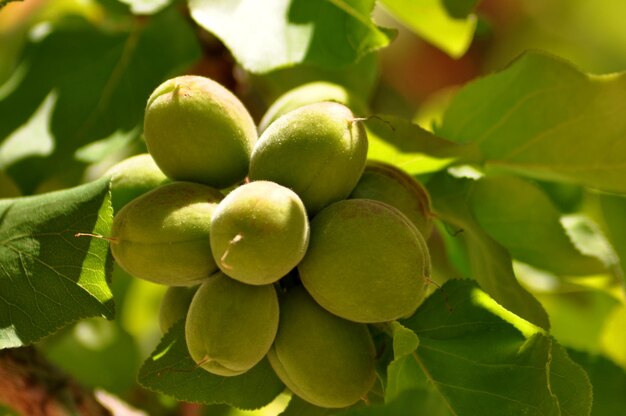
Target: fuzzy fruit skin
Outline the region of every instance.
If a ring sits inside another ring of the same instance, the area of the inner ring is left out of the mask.
[[[186,317],[192,299],[198,288],[198,286],[193,286],[191,287],[169,287],[165,293],[162,299],[159,312],[159,323],[162,333],[166,333],[176,322]]]
[[[149,151],[157,164],[166,175],[175,180],[199,182],[221,189],[232,185],[242,180],[247,174],[251,150],[257,138],[256,125],[244,106],[235,95],[213,80],[198,76],[181,76],[169,80],[158,86],[149,98],[145,112],[144,133]]]
[[[428,239],[432,231],[431,203],[427,190],[416,180],[405,172],[392,165],[376,161],[368,161],[364,171],[359,181],[349,197],[353,199],[371,199],[386,203],[400,210],[418,229],[424,238]]]
[[[234,376],[246,372],[259,362],[267,353],[276,335],[279,319],[279,304],[273,285],[254,286],[241,283],[219,272],[202,283],[194,296],[188,311],[185,327],[186,340],[190,355],[204,369],[214,374],[225,376]]]
[[[379,201],[360,199],[352,199],[338,202],[326,208],[311,221],[311,237],[306,256],[297,267],[303,284],[315,300],[326,309],[343,318],[357,322],[372,323],[389,321],[408,316],[414,312],[423,298],[426,286],[426,278],[430,270],[430,262],[428,250],[418,230],[400,211]]]
[[[309,238],[309,223],[304,205],[295,192],[278,184],[267,181],[256,181],[241,186],[232,191],[220,202],[213,215],[211,229],[211,247],[214,258],[219,268],[227,275],[244,283],[256,285],[269,284],[278,280],[296,267],[305,254]]]
[[[210,227],[212,214],[223,195],[213,188],[204,185],[186,182],[174,182],[157,188],[133,200],[118,212],[113,221],[111,250],[116,262],[126,271],[135,277],[170,286],[191,286],[208,277],[218,270],[210,252]]]
[[[113,206],[114,212],[118,212],[121,208],[134,199],[143,194],[163,184],[170,182],[170,180],[158,167],[150,155],[146,153],[133,156],[119,162],[106,171],[104,175],[111,177],[111,201]]]
[[[355,120],[354,114],[345,105],[329,102],[324,102],[307,105],[292,111],[275,121],[262,134],[253,151],[249,175],[251,180],[266,180],[275,182],[294,190],[303,201],[309,215],[313,215],[331,203],[346,198],[357,183],[364,168],[367,154],[367,135],[361,122]]]
[[[328,101],[340,103],[345,105],[357,114],[361,115],[367,113],[366,105],[351,92],[343,86],[329,82],[321,81],[318,81],[305,84],[288,91],[277,99],[266,112],[261,121],[258,128],[259,132],[263,132],[272,123],[280,117],[291,111],[306,105],[315,103]]]
[[[375,350],[371,337],[366,326],[337,317],[319,306],[310,296],[303,287],[299,286],[287,292],[280,300],[280,319],[278,332],[273,345],[268,354],[269,361],[276,373],[289,389],[306,401],[321,407],[334,408],[346,407],[355,403],[369,391],[375,380],[374,362]]]

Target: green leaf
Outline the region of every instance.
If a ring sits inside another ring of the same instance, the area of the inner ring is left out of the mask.
[[[485,414],[502,415],[558,415],[585,416],[590,414],[591,404],[591,386],[585,372],[577,365],[571,361],[561,346],[540,331],[525,331],[526,337],[508,321],[519,320],[495,302],[473,282],[465,280],[454,280],[448,282],[425,301],[411,318],[400,322],[405,326],[413,330],[421,341],[413,357],[413,382],[406,390],[414,389],[418,383],[422,382],[422,390],[426,389],[430,400],[437,400],[448,408],[451,415],[470,416]]]
[[[4,95],[0,100],[0,114],[10,114],[0,125],[0,163],[18,183],[25,194],[32,193],[44,179],[75,169],[79,176],[84,164],[75,159],[75,152],[90,143],[117,135],[133,134],[136,140],[141,129],[146,100],[156,86],[195,61],[201,55],[195,34],[181,15],[176,10],[170,9],[144,19],[136,19],[131,15],[123,16],[122,23],[101,27],[95,26],[82,18],[74,17],[58,22],[47,36],[30,41],[25,48],[19,68],[5,85]]]
[[[406,385],[412,383],[411,376],[412,356],[419,344],[419,340],[413,331],[396,322],[389,323],[393,340],[394,359],[387,368],[387,383],[385,393],[385,401],[388,402],[399,396],[403,389],[406,389]],[[405,369],[409,367],[408,373]]]
[[[267,359],[263,359],[257,366],[242,375],[231,377],[218,376],[199,368],[189,355],[185,341],[184,328],[184,320],[181,320],[165,335],[153,353],[144,363],[139,371],[138,380],[144,387],[173,397],[177,400],[207,404],[225,403],[243,409],[254,409],[259,408],[271,402],[284,388],[282,384],[271,368]]]
[[[475,181],[470,179],[457,179],[445,173],[440,173],[433,177],[427,184],[433,205],[434,212],[439,218],[449,224],[456,233],[454,238],[463,240],[470,262],[471,276],[463,276],[475,279],[485,291],[499,303],[515,314],[545,329],[549,329],[549,322],[547,314],[540,304],[527,290],[522,287],[515,277],[512,266],[512,260],[508,251],[486,233],[475,219],[470,208],[470,198]]]
[[[475,183],[469,200],[475,217],[485,231],[508,250],[514,258],[542,269],[550,271],[558,275],[585,276],[605,271],[605,266],[596,258],[584,255],[577,249],[569,238],[560,222],[560,213],[541,189],[531,183],[520,178],[505,176],[488,177],[481,178]]]
[[[626,193],[626,167],[623,156],[626,152],[626,118],[622,116],[626,98],[626,73],[598,76],[584,74],[572,65],[561,60],[544,54],[534,52],[524,54],[503,71],[472,82],[458,92],[444,116],[443,123],[436,133],[447,139],[476,146],[481,154],[464,158],[470,162],[481,163],[491,168],[517,173],[540,179],[570,182],[609,191]]]
[[[449,15],[444,5],[444,0],[381,0],[381,2],[390,13],[415,33],[453,57],[458,58],[464,55],[471,43],[476,26],[477,20],[474,15],[470,15],[463,19],[457,19]]]
[[[598,197],[599,204],[604,225],[604,230],[619,259],[623,277],[626,278],[626,197],[617,195],[601,194]]]
[[[85,317],[100,316],[112,319],[114,314],[113,298],[107,283],[112,263],[106,240],[95,238],[75,238],[76,233],[90,233],[109,236],[112,219],[108,178],[74,188],[38,196],[0,200],[0,348],[16,347],[30,344],[55,331],[67,324]]]
[[[302,63],[308,63],[328,68],[341,67],[355,62],[370,52],[387,46],[395,35],[394,31],[376,26],[370,17],[375,0],[328,0],[320,1],[298,0],[266,0],[262,2],[252,0],[228,1],[188,0],[192,16],[200,25],[220,38],[243,67],[251,72],[262,73],[276,69]]]
[[[626,397],[623,392],[626,392],[626,371],[613,363],[613,362],[602,356],[589,354],[577,351],[569,350],[569,354],[571,358],[585,369],[593,386],[593,404],[591,416],[610,416],[626,414]]]
[[[454,161],[454,155],[472,150],[464,146],[441,138],[411,122],[402,118],[388,115],[376,115],[366,121],[369,142],[368,149],[368,158],[383,161],[399,167],[413,175],[440,170]]]

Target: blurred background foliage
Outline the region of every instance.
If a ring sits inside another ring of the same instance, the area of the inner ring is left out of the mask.
[[[626,2],[611,0],[490,0],[457,2],[449,1],[379,1],[374,11],[375,24],[398,32],[372,27],[368,45],[381,52],[367,52],[367,48],[344,56],[341,64],[331,60],[321,67],[305,55],[282,67],[260,66],[256,74],[243,68],[222,41],[205,29],[216,23],[199,16],[203,1],[141,0],[28,0],[6,4],[0,11],[0,197],[36,194],[72,186],[95,179],[116,162],[146,149],[141,137],[143,111],[148,94],[162,81],[178,74],[196,74],[211,77],[234,91],[242,99],[257,122],[280,93],[311,80],[330,80],[347,86],[368,103],[373,112],[397,115],[430,128],[440,117],[457,88],[471,80],[504,67],[525,50],[538,49],[563,57],[587,72],[602,74],[626,70]],[[180,405],[173,400],[140,388],[135,381],[137,369],[159,340],[158,307],[165,288],[129,277],[117,267],[111,280],[116,302],[116,320],[88,319],[68,327],[39,343],[49,359],[89,386],[113,393],[147,414],[211,415],[274,414],[286,405],[288,398],[282,395],[268,409],[247,413],[223,406]],[[593,380],[605,374],[622,384],[626,367],[626,311],[622,289],[614,275],[601,273],[575,277],[559,275],[515,261],[515,275],[536,296],[550,315],[553,335],[566,347],[577,351],[572,357],[588,370]],[[611,212],[615,219],[625,206],[623,199],[604,197],[574,185],[535,181],[536,189],[549,199],[555,214],[575,241],[597,242],[596,253],[611,255],[603,235],[612,233],[602,223],[602,213]],[[441,223],[429,243],[433,255],[435,280],[441,283],[450,276],[463,276],[469,269],[466,249],[454,237],[456,231]],[[254,25],[229,28],[251,37],[266,30],[263,20]],[[343,2],[328,1],[330,8]]]

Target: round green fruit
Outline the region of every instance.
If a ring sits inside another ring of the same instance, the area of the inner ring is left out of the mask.
[[[113,209],[117,212],[128,203],[139,196],[153,189],[170,181],[158,167],[150,155],[146,153],[130,157],[116,164],[106,171],[104,176],[110,176],[111,180],[111,185],[110,185]]]
[[[153,92],[148,101],[145,113],[144,132],[149,152],[163,172],[172,179],[204,183],[219,188],[225,188],[242,180],[247,174],[251,150],[257,138],[256,126],[245,107],[236,96],[215,81],[199,76],[182,76],[165,81]]]
[[[211,254],[210,241],[210,231],[211,217],[218,203],[223,197],[219,191],[204,185],[186,182],[174,182],[157,188],[133,200],[118,212],[113,221],[111,251],[117,263],[128,273],[139,278],[170,286],[190,286],[208,277],[218,270]]]
[[[430,235],[433,228],[430,198],[427,191],[419,182],[402,170],[390,164],[374,161],[368,161],[362,176],[349,197],[355,199],[371,199],[386,203],[400,210],[418,229],[426,240]]]
[[[232,279],[221,273],[217,273],[202,284],[193,298],[187,316],[185,327],[186,342],[191,358],[204,369],[214,374],[224,376],[234,376],[244,373],[260,362],[267,353],[275,337],[279,320],[279,307],[276,292],[272,285],[254,286],[244,284]]]
[[[192,299],[198,288],[198,286],[193,286],[191,287],[169,287],[165,293],[161,303],[159,314],[159,323],[161,331],[165,333],[178,321],[186,317]]]
[[[374,362],[375,358],[375,349],[366,325],[348,321],[330,313],[318,305],[310,296],[303,287],[299,286],[287,292],[280,300],[280,318],[278,332],[273,345],[268,354],[269,361],[278,376],[292,392],[309,402],[318,406],[329,408],[337,408],[349,406],[360,400],[371,388],[375,380]]]
[[[362,123],[356,120],[354,114],[345,105],[329,102],[309,104],[290,112],[274,122],[261,136],[253,151],[250,167],[250,179],[273,181],[294,190],[302,199],[309,215],[313,215],[326,206],[347,197],[357,183],[365,165],[367,150],[367,136]]]
[[[213,214],[211,229],[211,249],[218,266],[228,276],[245,283],[257,285],[273,283],[283,277],[298,264],[305,254],[309,237],[309,224],[304,205],[296,193],[276,183],[265,181],[257,181],[240,186],[227,195],[220,203]]]
[[[326,101],[341,103],[360,115],[366,113],[366,105],[352,93],[343,86],[329,82],[322,81],[318,81],[302,85],[287,92],[281,96],[272,104],[263,117],[258,128],[259,132],[263,132],[270,124],[280,117],[291,111],[306,105]]]
[[[307,253],[298,268],[302,283],[317,302],[326,309],[339,316],[352,321],[370,323],[390,321],[412,314],[420,303],[425,293],[426,279],[430,269],[429,253],[419,231],[400,211],[382,202],[363,199],[352,199],[338,202],[321,211],[311,222],[311,236]]]

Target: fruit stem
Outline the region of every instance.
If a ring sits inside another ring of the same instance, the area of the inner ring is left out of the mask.
[[[113,243],[117,243],[120,241],[116,238],[112,237],[106,237],[99,234],[89,233],[83,233],[79,232],[74,235],[74,237],[89,237],[107,240]]]
[[[230,270],[232,269],[232,266],[228,265],[228,263],[226,263],[226,259],[228,255],[230,252],[231,247],[243,239],[243,233],[239,233],[229,241],[229,246],[225,251],[221,257],[220,262],[223,268]]]

